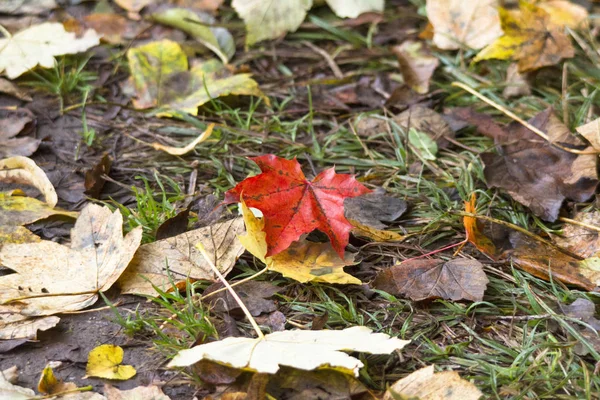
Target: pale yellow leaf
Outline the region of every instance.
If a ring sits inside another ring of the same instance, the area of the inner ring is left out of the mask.
[[[356,326],[336,331],[327,330],[313,331],[299,330],[275,332],[267,335],[262,339],[258,338],[230,337],[223,340],[197,346],[190,349],[180,351],[168,365],[170,367],[182,367],[192,365],[202,360],[209,360],[235,368],[271,374],[277,373],[281,365],[304,370],[313,370],[319,368],[332,368],[358,376],[358,372],[364,363],[342,351],[352,351],[376,354],[389,354],[404,347],[409,341],[397,339],[382,333],[373,333],[368,327]]]
[[[176,283],[184,281],[189,278],[216,281],[216,276],[202,254],[196,249],[195,245],[201,242],[209,256],[214,257],[211,261],[218,265],[222,274],[227,275],[233,267],[237,259],[243,252],[243,247],[237,239],[237,235],[243,232],[244,227],[242,218],[238,218],[191,231],[166,239],[143,245],[139,248],[128,268],[119,280],[122,293],[135,294],[157,295],[152,285],[167,291],[171,286],[171,282]]]
[[[62,312],[79,310],[92,304],[98,299],[98,292],[108,290],[119,277],[131,260],[141,241],[141,227],[136,228],[124,237],[122,231],[123,219],[119,211],[111,212],[108,208],[90,203],[81,213],[71,232],[71,245],[67,246],[49,241],[21,244],[4,244],[0,250],[0,263],[17,273],[0,277],[0,302],[18,299],[23,308],[19,313],[29,316],[51,315]]]
[[[13,400],[29,400],[35,396],[35,392],[33,390],[12,384],[9,380],[5,375],[3,371],[0,375],[0,399]]]
[[[583,136],[586,140],[590,142],[591,145],[595,150],[600,152],[600,118],[599,118],[584,125],[583,125],[576,128],[576,131]]]
[[[205,131],[201,134],[194,140],[187,145],[183,147],[176,147],[163,145],[159,143],[152,143],[152,147],[157,150],[163,151],[169,154],[179,156],[184,155],[194,150],[197,145],[207,140],[210,136],[215,125],[216,124],[212,123],[208,125]]]
[[[453,371],[446,371],[438,373],[434,373],[434,366],[432,365],[420,369],[394,383],[384,395],[383,400],[407,399],[430,400],[478,400],[484,395],[474,384],[461,378],[457,372]]]
[[[145,386],[139,386],[129,390],[122,390],[107,384],[104,387],[104,393],[108,400],[171,400],[170,397],[164,394],[160,387],[155,385]]]
[[[232,5],[235,10],[244,21],[246,26],[247,33],[246,40],[246,44],[249,45],[268,39],[274,39],[288,32],[295,32],[303,21],[307,12],[313,4],[313,0],[274,0],[270,1],[260,0],[233,0]]]
[[[470,0],[467,5],[464,0],[427,0],[426,6],[428,18],[434,29],[433,43],[439,48],[448,50],[457,49],[466,46],[475,49],[479,49],[493,42],[503,34],[499,17],[497,0]]]
[[[33,186],[39,190],[44,196],[47,204],[52,208],[56,206],[58,199],[56,192],[53,186],[42,169],[37,166],[33,160],[23,156],[15,156],[0,160],[0,181],[14,183],[24,184]]]
[[[54,316],[42,317],[38,318],[25,316],[20,314],[23,308],[21,305],[10,305],[0,305],[0,339],[4,340],[11,339],[24,339],[37,340],[37,331],[45,331],[57,325],[61,318]]]
[[[325,0],[326,2],[338,17],[345,18],[356,18],[361,14],[367,12],[382,12],[384,8],[384,0]]]
[[[99,37],[94,30],[89,30],[79,39],[74,33],[66,32],[62,24],[53,22],[46,22],[39,25],[35,25],[17,33],[11,37],[0,39],[0,72],[4,71],[8,78],[13,79],[32,69],[38,65],[45,68],[50,68],[54,66],[55,56],[79,53],[99,44]]]
[[[130,365],[122,365],[124,352],[120,346],[109,344],[105,344],[97,347],[90,351],[86,368],[86,377],[94,377],[117,380],[126,380],[131,378],[136,375],[136,371],[134,367]]]

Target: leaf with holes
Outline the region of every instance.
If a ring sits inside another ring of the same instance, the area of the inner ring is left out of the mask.
[[[336,174],[333,167],[318,174],[311,182],[306,178],[296,159],[288,160],[271,155],[250,158],[261,168],[262,173],[256,176],[247,178],[225,194],[225,203],[239,202],[241,195],[247,205],[261,210],[264,216],[267,247],[266,256],[272,256],[283,251],[304,234],[317,229],[327,234],[333,247],[340,257],[344,259],[344,249],[348,242],[352,226],[344,216],[344,199],[358,196],[371,192],[351,175],[345,174]]]

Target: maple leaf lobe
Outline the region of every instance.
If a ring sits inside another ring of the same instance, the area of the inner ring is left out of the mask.
[[[246,179],[225,194],[225,203],[238,202],[241,195],[248,206],[260,209],[264,216],[267,247],[267,257],[277,254],[288,248],[291,243],[299,239],[301,235],[317,229],[327,234],[336,252],[343,258],[344,249],[348,242],[351,225],[344,216],[344,198],[354,197],[371,192],[351,175],[345,174],[336,174],[334,168],[323,171],[311,181],[307,180],[296,159],[288,160],[272,155],[249,158],[260,167],[262,173]]]

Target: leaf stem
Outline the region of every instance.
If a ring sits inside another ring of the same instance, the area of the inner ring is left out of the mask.
[[[197,243],[196,247],[200,252],[213,271],[238,304],[248,319],[260,339],[264,339],[265,337],[261,330],[256,321],[253,317],[250,312],[229,283],[227,281],[210,258],[206,252],[204,247],[201,243]]]
[[[532,125],[501,105],[495,102],[468,86],[460,82],[452,82],[452,86],[458,87],[468,92],[493,107],[500,111],[512,119],[518,122],[545,140],[551,145],[566,152],[577,154],[598,154],[598,152],[594,150],[589,151],[573,149],[565,147],[557,143],[553,143],[547,135],[547,134],[542,131],[538,128]]]

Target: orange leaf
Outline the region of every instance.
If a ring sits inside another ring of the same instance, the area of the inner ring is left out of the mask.
[[[466,216],[463,218],[463,222],[467,236],[467,240],[475,246],[479,250],[494,260],[497,252],[495,246],[492,241],[481,232],[477,224],[477,217]],[[476,196],[474,192],[471,196],[470,201],[464,201],[466,213],[476,214]]]

